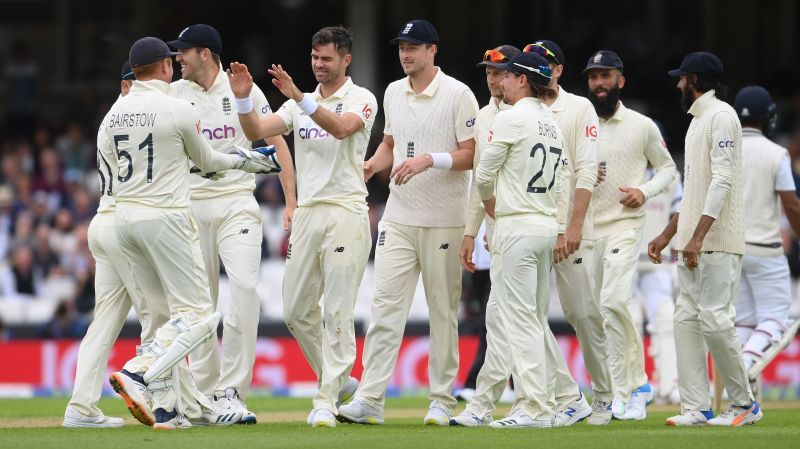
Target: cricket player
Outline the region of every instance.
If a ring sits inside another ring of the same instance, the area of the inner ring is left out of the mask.
[[[646,211],[637,274],[634,284],[634,297],[639,296],[643,301],[634,303],[634,307],[644,308],[647,319],[646,329],[650,337],[649,355],[653,358],[655,375],[658,380],[658,386],[655,398],[662,403],[679,404],[680,400],[677,383],[677,372],[674,333],[673,327],[675,266],[672,260],[671,245],[662,250],[662,259],[669,262],[661,264],[650,263],[647,253],[648,242],[659,234],[669,222],[672,215],[677,212],[682,198],[683,189],[680,174],[666,191],[649,198],[645,204]],[[649,167],[645,179],[651,179],[655,172]]]
[[[630,310],[633,288],[643,231],[647,200],[665,191],[677,177],[677,170],[656,124],[644,115],[625,107],[620,98],[626,81],[623,63],[619,56],[611,50],[599,50],[591,56],[584,71],[587,77],[589,98],[598,114],[600,128],[597,149],[598,159],[605,161],[606,173],[605,180],[595,190],[590,204],[594,212],[596,264],[595,270],[597,294],[605,322],[609,372],[611,376],[614,393],[612,412],[615,418],[623,420],[642,420],[646,418],[646,405],[653,397],[655,392],[649,383],[645,371],[643,346],[640,334]],[[645,176],[648,164],[655,168],[655,175],[648,181]]]
[[[681,408],[681,413],[666,420],[670,426],[712,425],[739,426],[759,421],[763,415],[750,390],[743,362],[741,346],[734,329],[735,312],[734,307],[745,247],[745,221],[742,188],[741,126],[733,108],[717,98],[716,91],[720,89],[723,67],[719,58],[707,51],[687,54],[679,68],[669,72],[670,76],[680,77],[677,87],[682,93],[681,102],[684,109],[693,116],[685,141],[685,189],[681,207],[661,234],[649,243],[648,255],[656,263],[662,263],[661,252],[676,233],[679,251],[678,274],[680,291],[675,307],[674,323]],[[707,353],[710,349],[714,362],[715,372],[721,376],[731,402],[729,408],[717,417],[713,417],[708,380]]]
[[[480,267],[474,262],[482,250],[481,234],[491,235],[495,220],[487,215],[477,190],[476,171],[473,169],[470,184],[469,200],[466,211],[464,235],[460,252],[461,266],[473,276],[473,284],[481,285],[488,284],[487,289],[478,299],[480,304],[481,326],[479,332],[479,344],[475,359],[465,382],[465,388],[459,393],[459,397],[468,400],[474,395],[478,374],[484,362],[487,346],[486,335],[487,331],[485,322],[486,310],[491,288],[491,280],[483,280],[488,277],[489,266]],[[512,45],[502,45],[484,52],[483,60],[476,65],[485,69],[487,85],[491,96],[488,104],[478,111],[475,126],[476,143],[472,166],[477,167],[483,147],[487,144],[489,128],[496,114],[501,110],[511,108],[503,99],[503,88],[501,84],[505,77],[506,71],[501,67],[522,51]],[[478,237],[479,247],[474,243]]]
[[[279,170],[272,148],[253,151],[234,148],[235,154],[215,153],[202,136],[199,117],[190,104],[167,95],[172,77],[172,53],[161,39],[146,37],[135,42],[131,48],[129,58],[136,78],[128,95],[118,100],[109,113],[103,127],[105,138],[99,145],[101,157],[117,172],[115,222],[116,232],[122,252],[129,264],[135,290],[148,303],[162,299],[144,295],[146,285],[160,284],[165,294],[170,318],[166,323],[151,323],[157,327],[153,341],[137,349],[137,356],[126,363],[123,371],[112,374],[110,381],[138,418],[142,407],[134,403],[131,391],[145,384],[152,395],[156,429],[175,429],[191,427],[190,419],[202,425],[229,425],[239,421],[242,412],[219,414],[213,411],[211,401],[196,388],[184,358],[215,333],[220,316],[211,309],[211,299],[202,259],[197,227],[189,209],[189,177],[190,159],[202,170],[208,172],[239,168],[252,172],[271,172]]]
[[[113,195],[118,174],[98,151],[98,172],[101,188],[101,196],[96,215],[92,218],[88,232],[88,244],[95,260],[95,299],[94,317],[81,343],[78,353],[73,394],[66,409],[63,423],[63,427],[123,427],[124,419],[105,416],[98,406],[104,380],[110,351],[118,336],[133,305],[142,328],[140,341],[146,345],[154,336],[153,322],[166,323],[169,314],[164,301],[165,296],[159,284],[143,286],[148,289],[145,295],[161,299],[153,301],[155,308],[149,309],[144,306],[144,298],[137,295],[128,265],[122,253],[116,236],[114,215],[115,203]],[[147,390],[143,388],[132,392],[143,406],[143,413],[148,425],[153,425],[154,418]],[[134,76],[130,63],[126,60],[121,71],[121,98],[129,92]],[[102,125],[98,131],[98,147],[106,141],[106,130]],[[107,123],[108,115],[101,123]]]
[[[190,366],[199,390],[214,399],[216,409],[242,411],[242,424],[256,424],[256,415],[246,409],[244,402],[249,392],[252,378],[261,302],[257,289],[261,260],[262,229],[260,208],[253,196],[255,175],[238,171],[204,173],[195,169],[191,181],[191,208],[198,225],[205,267],[210,283],[213,310],[217,310],[219,288],[220,258],[230,281],[231,301],[223,316],[222,357],[221,364],[217,338],[210,339],[203,348],[190,356]],[[181,53],[176,58],[181,66],[181,79],[172,83],[172,95],[190,102],[200,114],[202,132],[215,152],[224,152],[233,145],[249,148],[253,145],[243,132],[233,105],[235,99],[226,73],[221,66],[222,40],[216,29],[206,24],[195,24],[184,29],[175,40],[167,44]],[[281,135],[266,138],[267,143],[276,147],[278,160],[283,169],[279,174],[285,197],[284,229],[288,229],[296,205],[293,164],[288,147]],[[271,109],[262,91],[256,86],[252,92],[254,109],[259,116],[270,114]]]
[[[568,223],[566,231],[558,236],[554,257],[557,289],[565,317],[575,330],[582,352],[586,368],[592,378],[593,400],[591,408],[581,393],[567,366],[552,358],[548,362],[548,369],[553,371],[550,381],[556,383],[554,387],[557,417],[561,425],[571,425],[591,415],[587,422],[592,425],[607,425],[611,419],[612,385],[607,364],[607,350],[603,316],[596,297],[595,278],[594,226],[590,203],[598,175],[597,154],[598,118],[592,104],[585,98],[567,92],[558,83],[564,69],[564,53],[554,41],[540,40],[524,47],[523,52],[534,52],[548,59],[552,72],[550,88],[557,92],[557,98],[544,100],[555,116],[564,139],[564,150],[571,181]]]
[[[548,88],[552,74],[547,60],[535,53],[520,53],[503,66],[507,72],[502,82],[505,102],[513,106],[508,110],[499,112],[492,123],[486,145],[477,168],[477,188],[489,215],[496,215],[496,228],[491,242],[493,289],[487,312],[488,345],[486,359],[478,377],[478,389],[464,412],[451,419],[451,425],[479,426],[487,424],[499,428],[533,427],[540,428],[552,427],[556,411],[551,407],[546,356],[549,298],[549,275],[557,233],[566,227],[566,214],[561,224],[557,223],[557,202],[562,201],[565,210],[567,197],[562,191],[565,184],[561,162],[563,139],[552,112],[540,100],[556,93]],[[510,372],[514,375],[517,398],[510,414],[502,420],[493,422],[494,403],[499,399]]]
[[[367,332],[364,351],[364,372],[354,400],[339,409],[339,418],[349,422],[381,424],[387,385],[392,375],[416,285],[421,274],[429,310],[430,336],[429,376],[430,382],[430,406],[423,422],[429,425],[448,425],[457,401],[450,392],[458,369],[458,345],[457,314],[461,293],[461,273],[458,248],[463,239],[468,177],[466,170],[472,169],[474,152],[474,127],[478,106],[474,95],[466,85],[445,74],[433,63],[439,48],[439,36],[432,24],[424,20],[412,20],[404,24],[391,44],[398,43],[400,63],[407,77],[389,84],[384,95],[385,126],[384,137],[375,154],[363,167],[366,178],[391,167],[390,195],[380,225],[375,260],[375,278],[376,290],[372,305],[372,321]]]
[[[371,244],[363,165],[370,134],[377,108],[377,101],[371,92],[354,84],[345,72],[352,61],[352,40],[349,30],[341,27],[326,27],[312,36],[311,67],[319,84],[313,93],[302,94],[282,66],[272,66],[273,83],[288,99],[276,114],[259,118],[245,98],[251,93],[252,78],[243,64],[231,64],[231,84],[236,95],[240,121],[248,137],[256,138],[294,132],[298,185],[298,207],[294,218],[283,286],[284,318],[317,377],[319,389],[306,422],[314,427],[335,427],[339,405],[354,393],[358,382],[349,376],[356,358],[354,310],[359,286],[368,260]],[[319,304],[321,294],[324,298],[322,311]]]
[[[769,140],[777,119],[776,108],[767,90],[759,86],[747,86],[736,95],[735,108],[742,125],[742,164],[747,167],[748,176],[743,181],[744,200],[748,210],[745,219],[745,254],[743,258],[741,282],[736,302],[736,330],[743,347],[744,363],[752,386],[756,386],[759,372],[785,348],[794,337],[796,327],[790,330],[789,311],[791,300],[789,268],[784,253],[780,231],[781,208],[795,234],[800,236],[800,205],[797,200],[788,151]]]

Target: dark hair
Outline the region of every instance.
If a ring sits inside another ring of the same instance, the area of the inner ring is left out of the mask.
[[[694,76],[690,76],[689,80],[694,89],[701,93],[705,93],[712,89],[715,90],[715,96],[719,99],[723,100],[727,97],[728,91],[728,87],[723,85],[720,80],[711,80],[699,74],[693,74]]]
[[[333,43],[335,49],[343,56],[352,52],[352,36],[350,30],[341,26],[336,27],[324,27],[313,35],[311,44],[312,48],[316,48],[318,46]]]
[[[557,92],[547,86],[543,86],[534,82],[531,78],[526,75],[527,84],[528,84],[531,90],[532,95],[542,101],[553,98],[556,98]],[[513,75],[518,78],[523,74],[512,72]]]

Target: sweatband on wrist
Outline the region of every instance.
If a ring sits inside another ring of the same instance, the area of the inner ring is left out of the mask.
[[[312,115],[318,108],[318,104],[311,95],[306,94],[300,102],[296,102],[298,107],[308,116]]]
[[[448,152],[444,152],[440,153],[429,153],[433,161],[432,168],[443,169],[450,169],[453,163],[453,159],[452,155]]]
[[[254,103],[252,97],[242,98],[244,99],[236,98],[235,101],[236,106],[238,114],[247,114],[251,112],[254,108]]]

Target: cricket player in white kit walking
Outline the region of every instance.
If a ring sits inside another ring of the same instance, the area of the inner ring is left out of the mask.
[[[106,138],[100,145],[101,156],[118,172],[115,215],[117,235],[122,252],[130,266],[135,290],[149,303],[163,298],[144,296],[145,285],[161,284],[171,316],[167,323],[152,323],[158,327],[152,342],[137,349],[137,356],[127,362],[123,371],[112,374],[110,381],[116,390],[126,401],[138,420],[141,408],[131,403],[131,392],[145,383],[152,394],[156,429],[175,429],[191,427],[190,419],[199,424],[229,425],[238,422],[242,412],[216,414],[209,399],[197,390],[185,360],[186,356],[215,333],[219,318],[212,308],[196,225],[189,209],[189,177],[190,159],[203,171],[217,171],[239,168],[252,172],[267,172],[280,170],[274,159],[274,149],[254,151],[235,149],[236,154],[215,153],[202,136],[199,117],[190,104],[167,95],[172,77],[172,53],[164,42],[157,38],[147,37],[134,42],[129,56],[136,78],[128,95],[118,100],[108,114],[104,127]]]
[[[113,196],[118,174],[98,151],[98,172],[101,188],[101,196],[96,215],[91,220],[88,233],[88,244],[95,261],[95,299],[94,317],[80,346],[78,353],[73,394],[66,409],[63,427],[120,427],[124,425],[124,419],[105,416],[98,406],[106,371],[109,354],[133,305],[141,326],[141,342],[146,345],[154,336],[155,329],[152,322],[163,323],[169,318],[162,288],[159,284],[142,286],[148,289],[145,296],[154,298],[153,306],[162,306],[155,309],[144,306],[144,297],[138,296],[133,284],[129,266],[122,253],[116,236],[114,215],[115,201]],[[127,95],[134,78],[130,63],[126,61],[121,72],[121,97]],[[145,388],[140,401],[145,407],[146,418],[151,425],[154,418]],[[106,130],[103,126],[107,121],[107,116],[101,123],[97,138],[98,148],[107,141]]]
[[[585,98],[567,92],[557,83],[564,70],[564,53],[556,43],[548,40],[540,40],[526,46],[522,51],[536,53],[548,60],[552,71],[550,89],[557,92],[556,99],[546,99],[545,103],[554,114],[564,139],[564,150],[571,181],[568,222],[565,232],[559,233],[554,258],[558,294],[566,319],[575,330],[586,368],[592,379],[593,399],[591,407],[581,393],[566,364],[551,356],[547,366],[552,372],[550,381],[555,383],[554,393],[560,425],[572,425],[591,414],[587,422],[592,425],[607,425],[611,419],[612,385],[607,364],[606,340],[603,317],[596,296],[594,267],[595,263],[593,215],[590,208],[590,202],[598,174],[596,141],[598,133],[598,118],[592,104]]]
[[[674,214],[666,229],[649,244],[648,252],[652,262],[661,263],[661,252],[677,232],[676,246],[680,249],[678,271],[680,292],[675,307],[674,326],[678,366],[678,378],[681,402],[681,413],[665,421],[670,426],[712,425],[739,426],[761,420],[763,415],[750,390],[742,358],[742,350],[734,328],[736,292],[738,288],[745,243],[745,215],[742,191],[741,126],[733,108],[717,98],[716,91],[720,89],[723,70],[722,62],[708,51],[687,54],[679,68],[669,72],[670,76],[681,77],[677,88],[682,92],[681,105],[693,118],[686,135],[685,148],[685,190],[679,213]],[[731,402],[729,408],[718,416],[713,418],[708,379],[707,351],[712,352],[715,374],[721,376]]]
[[[491,242],[493,290],[487,309],[488,346],[486,360],[478,376],[476,392],[465,411],[450,420],[451,425],[479,426],[487,424],[499,428],[531,427],[544,428],[553,426],[556,411],[551,407],[552,385],[547,378],[548,313],[550,297],[549,276],[557,234],[566,227],[566,213],[562,223],[557,222],[558,202],[562,202],[561,209],[567,209],[567,196],[564,192],[566,170],[561,169],[563,138],[552,114],[540,100],[547,96],[555,96],[555,92],[549,89],[551,70],[546,59],[536,53],[520,53],[502,66],[507,72],[503,81],[504,102],[514,106],[510,109],[499,112],[492,123],[484,150],[477,168],[477,187],[488,214],[496,216],[496,228]],[[502,420],[493,422],[494,404],[500,397],[510,373],[514,376],[517,399],[510,414]]]
[[[223,316],[222,355],[221,362],[217,338],[210,339],[203,348],[190,356],[190,366],[199,390],[214,399],[216,409],[242,411],[242,424],[255,424],[256,416],[243,405],[251,386],[261,302],[257,290],[261,260],[262,231],[260,208],[252,194],[255,187],[255,175],[238,171],[204,173],[195,169],[191,178],[191,208],[198,225],[204,262],[210,284],[213,311],[217,309],[221,258],[231,286],[231,301]],[[190,102],[201,116],[202,133],[216,152],[224,152],[234,144],[248,149],[252,146],[241,127],[233,103],[235,99],[226,73],[221,66],[222,41],[216,29],[206,24],[195,24],[184,29],[176,39],[167,44],[181,53],[176,58],[181,66],[181,79],[172,83],[172,95]],[[281,135],[266,138],[267,143],[276,147],[276,156],[283,169],[279,175],[286,200],[283,228],[287,229],[296,205],[293,164],[288,147]],[[271,109],[261,89],[254,87],[252,94],[254,109],[259,116],[270,115]]]
[[[352,41],[349,31],[341,27],[327,27],[317,32],[312,38],[311,67],[319,84],[314,92],[303,94],[281,66],[272,65],[273,84],[290,99],[273,115],[259,118],[241,98],[249,96],[252,78],[243,64],[231,64],[231,83],[236,95],[240,120],[247,135],[256,138],[294,132],[298,187],[298,206],[293,223],[283,287],[284,319],[318,378],[319,390],[313,401],[313,409],[306,422],[315,427],[334,427],[339,405],[354,393],[358,381],[349,376],[356,358],[354,311],[358,290],[368,259],[371,243],[363,168],[366,149],[377,108],[377,101],[371,92],[354,84],[345,73],[352,60]],[[324,298],[322,311],[319,304],[321,294]]]
[[[656,124],[644,115],[625,107],[619,99],[626,80],[623,63],[617,54],[610,50],[600,50],[590,57],[584,72],[587,76],[589,97],[599,117],[598,159],[605,162],[606,173],[605,180],[595,189],[591,202],[594,213],[596,262],[595,271],[597,294],[605,322],[609,372],[612,379],[614,394],[612,412],[615,418],[623,420],[642,420],[646,418],[646,406],[655,394],[645,373],[644,350],[640,334],[630,309],[646,211],[645,204],[648,199],[665,191],[677,176],[677,170]],[[655,168],[655,174],[649,181],[645,177],[648,164]]]
[[[780,228],[782,208],[795,235],[800,235],[800,206],[796,195],[788,151],[768,139],[776,123],[776,107],[765,88],[758,86],[747,86],[736,95],[735,108],[743,127],[742,162],[747,168],[748,175],[744,180],[744,200],[748,210],[745,220],[745,253],[743,260],[741,281],[736,304],[736,329],[743,346],[744,363],[752,386],[758,387],[757,380],[761,370],[784,349],[794,337],[797,327],[792,328],[789,321],[789,310],[791,303],[790,274],[782,243]]]
[[[397,37],[390,42],[399,44],[399,59],[407,77],[389,84],[384,95],[385,126],[384,137],[375,154],[364,166],[365,177],[392,167],[389,199],[379,227],[379,241],[376,248],[375,265],[376,290],[372,305],[372,320],[367,333],[363,357],[364,370],[359,388],[353,401],[339,409],[339,418],[344,421],[374,424],[382,424],[386,390],[396,362],[415,288],[421,273],[429,312],[430,334],[429,378],[431,403],[424,424],[447,426],[457,401],[450,392],[458,369],[458,343],[457,314],[461,293],[461,272],[458,249],[464,235],[464,217],[467,198],[468,170],[472,168],[474,151],[474,124],[478,106],[474,95],[466,85],[445,74],[433,62],[438,49],[439,37],[432,24],[424,20],[412,20],[403,25]]]

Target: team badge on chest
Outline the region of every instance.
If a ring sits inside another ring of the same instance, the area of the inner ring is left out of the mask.
[[[222,100],[222,110],[226,116],[232,115],[231,114],[232,110],[231,103],[229,97],[223,97]]]

